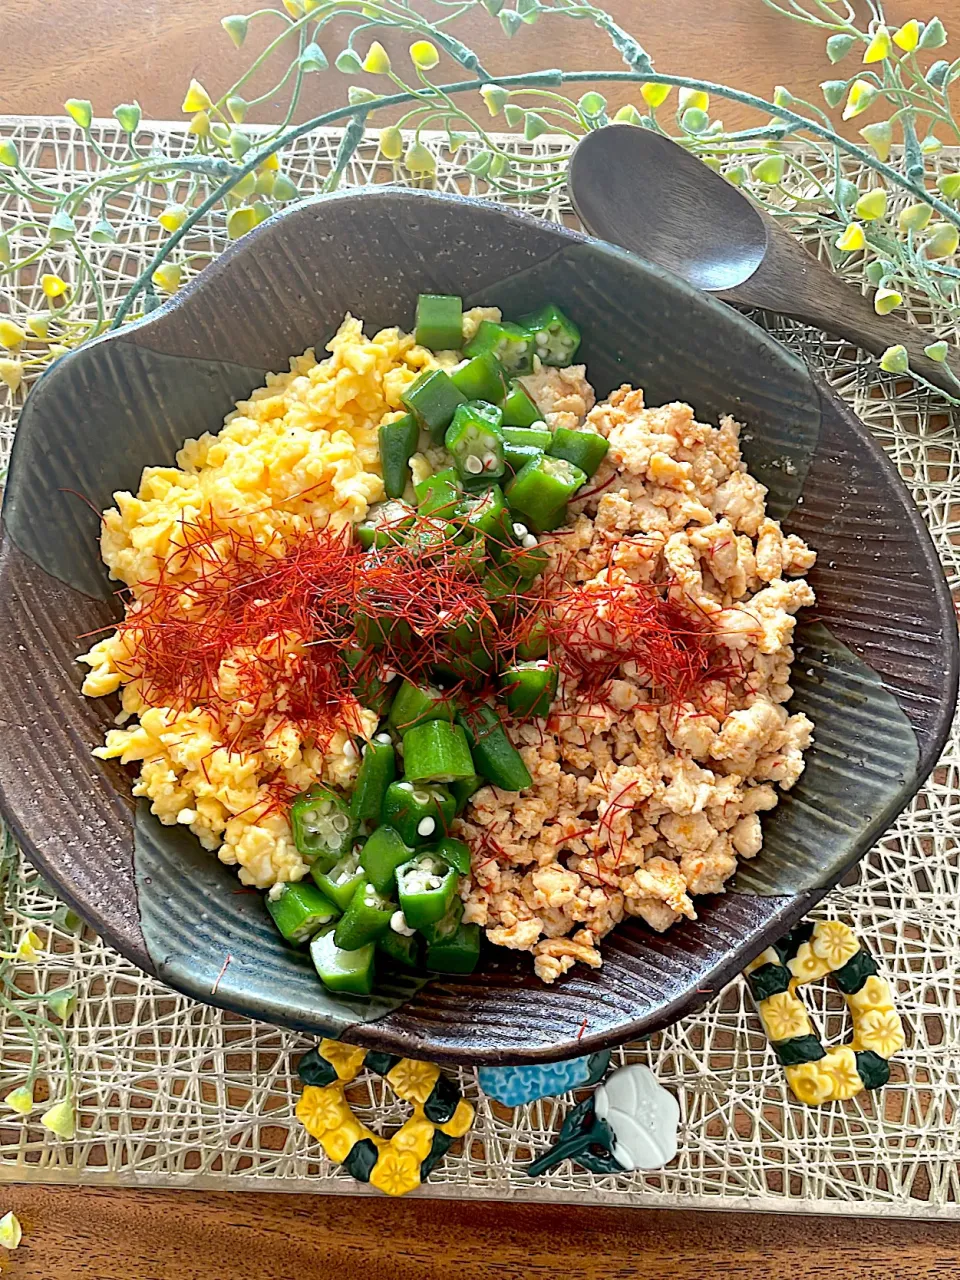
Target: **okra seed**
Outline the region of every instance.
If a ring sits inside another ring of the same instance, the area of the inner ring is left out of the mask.
[[[494,470],[498,465],[498,460],[495,454],[490,452],[484,455],[482,468],[480,470]]]
[[[317,809],[308,809],[303,812],[302,818],[305,825],[311,825],[316,823],[320,815]]]
[[[518,539],[524,538],[528,533],[528,528],[524,524],[517,522],[512,525],[513,534]]]
[[[415,930],[408,925],[402,911],[398,910],[393,913],[390,920],[390,927],[392,931],[407,937],[413,936]]]
[[[534,535],[527,533],[522,539],[522,545],[524,549],[529,549],[538,545],[538,540]]]
[[[348,829],[350,824],[349,818],[344,814],[335,816],[330,822],[336,832],[343,833]]]
[[[392,742],[389,734],[385,733],[376,735],[375,741],[380,744],[388,745]]]
[[[549,334],[546,330],[537,331],[536,337],[538,344],[546,344],[549,339]]]
[[[425,805],[430,803],[431,797],[429,793],[422,791],[413,791],[412,798],[419,805]]]
[[[483,471],[483,464],[479,458],[475,455],[470,455],[465,459],[464,466],[469,473],[474,475],[479,474]]]
[[[436,824],[432,817],[424,817],[418,824],[417,831],[420,836],[429,836],[434,832]]]

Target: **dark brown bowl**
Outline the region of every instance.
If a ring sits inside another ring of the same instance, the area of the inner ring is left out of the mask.
[[[919,788],[941,751],[957,693],[957,636],[949,594],[929,533],[890,463],[864,426],[800,361],[742,316],[616,248],[495,205],[405,190],[383,189],[318,198],[271,220],[232,247],[165,308],[62,359],[35,387],[23,411],[4,502],[0,573],[0,638],[7,661],[0,696],[0,800],[17,837],[57,890],[116,948],[145,970],[197,999],[291,1027],[339,1036],[370,1047],[455,1063],[536,1062],[590,1052],[666,1025],[703,1005],[760,950],[807,911],[871,845]],[[764,851],[740,871],[730,892],[698,902],[700,918],[659,936],[632,920],[604,940],[602,970],[576,970],[549,989],[532,977],[530,958],[492,948],[472,978],[395,986],[372,1001],[338,1001],[324,991],[305,956],[281,945],[256,894],[239,893],[235,875],[182,829],[164,828],[131,798],[131,774],[91,755],[116,711],[114,700],[80,697],[82,636],[110,623],[120,612],[97,549],[97,516],[72,490],[103,509],[116,489],[136,489],[142,466],[166,463],[184,439],[217,427],[226,411],[296,351],[325,342],[347,309],[376,327],[410,319],[418,291],[453,292],[518,313],[551,298],[573,315],[586,335],[582,355],[601,395],[626,380],[645,386],[649,403],[685,399],[707,420],[727,411],[749,424],[745,451],[751,470],[770,488],[769,510],[820,552],[810,580],[817,593],[817,619],[799,627],[793,709],[806,710],[816,723],[816,740],[800,783],[766,819]]]

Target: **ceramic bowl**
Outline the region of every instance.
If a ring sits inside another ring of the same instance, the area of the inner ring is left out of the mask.
[[[0,699],[0,800],[17,838],[61,896],[130,961],[192,997],[278,1024],[347,1038],[368,1047],[453,1063],[538,1062],[593,1052],[665,1025],[703,1005],[760,950],[807,911],[872,844],[914,794],[939,755],[953,707],[957,680],[956,630],[946,584],[927,530],[895,471],[865,427],[799,360],[741,315],[618,249],[492,204],[407,190],[381,189],[319,198],[271,219],[231,248],[164,308],[61,359],[35,387],[23,411],[5,496],[0,564],[0,641],[6,659]],[[645,387],[648,403],[686,399],[706,421],[728,411],[748,425],[744,448],[751,471],[770,489],[770,512],[817,549],[816,615],[798,628],[793,710],[805,710],[816,723],[816,740],[800,783],[765,820],[765,847],[720,896],[698,900],[698,919],[659,935],[632,919],[604,940],[601,970],[576,969],[549,989],[534,979],[530,958],[490,947],[473,977],[391,987],[372,1001],[339,1001],[325,993],[306,956],[282,945],[256,894],[238,892],[238,880],[183,829],[163,828],[131,794],[131,772],[91,756],[117,711],[116,700],[80,697],[82,636],[110,624],[120,610],[97,548],[97,510],[110,504],[114,489],[136,489],[142,467],[170,461],[183,439],[217,427],[232,404],[306,347],[325,344],[347,309],[374,327],[409,322],[420,291],[452,293],[520,313],[549,298],[575,317],[585,336],[581,354],[600,396],[627,380]]]

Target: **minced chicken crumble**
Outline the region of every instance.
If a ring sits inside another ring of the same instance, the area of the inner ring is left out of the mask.
[[[737,681],[707,680],[696,692],[696,702],[657,706],[634,663],[623,662],[598,698],[579,696],[576,678],[564,676],[549,717],[514,726],[512,733],[534,782],[523,794],[488,786],[477,792],[457,831],[472,847],[472,876],[463,882],[464,920],[480,923],[493,943],[533,954],[536,974],[549,984],[577,963],[600,967],[599,940],[629,914],[662,932],[681,918],[695,919],[694,896],[722,892],[740,857],[753,858],[763,846],[759,813],[771,810],[800,777],[814,726],[804,714],[788,714],[794,614],[815,599],[802,575],[814,565],[815,553],[765,514],[765,488],[748,474],[739,450],[739,425],[728,415],[717,429],[697,422],[686,403],[644,408],[642,391],[624,385],[598,406],[582,366],[543,370],[524,381],[551,427],[593,428],[609,439],[611,447],[585,498],[571,506],[572,526],[550,542],[554,580],[581,584],[670,583],[713,628],[741,672]]]

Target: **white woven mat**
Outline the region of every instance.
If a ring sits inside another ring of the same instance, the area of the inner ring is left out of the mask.
[[[648,1064],[681,1101],[680,1153],[668,1171],[620,1177],[597,1176],[562,1166],[534,1184],[524,1174],[525,1161],[549,1145],[569,1098],[510,1111],[483,1098],[470,1071],[460,1083],[478,1107],[477,1123],[460,1154],[450,1154],[418,1195],[560,1200],[627,1205],[808,1211],[826,1213],[960,1217],[960,1012],[960,742],[956,730],[928,786],[819,914],[847,919],[895,979],[909,1045],[894,1061],[892,1082],[881,1092],[813,1109],[794,1105],[739,979],[705,1010],[621,1056]],[[40,1127],[37,1119],[0,1121],[0,1180],[354,1193],[359,1186],[326,1161],[292,1116],[299,1086],[290,1063],[307,1045],[305,1038],[194,1003],[140,973],[90,933],[77,937],[62,926],[63,909],[12,849],[6,859],[7,927],[15,937],[32,925],[55,954],[36,976],[43,990],[68,982],[79,991],[80,1005],[65,1030],[73,1058],[81,1126],[75,1142],[62,1143]],[[768,321],[775,332],[830,377],[891,453],[931,528],[954,586],[960,583],[960,444],[941,404],[919,391],[897,396],[871,365],[810,329]],[[0,119],[0,138],[14,138],[30,174],[56,187],[70,170],[96,171],[105,163],[69,124],[43,119]],[[144,266],[161,233],[153,220],[169,194],[131,201],[118,225],[122,244],[93,250],[110,305]],[[302,139],[288,165],[305,194],[317,188],[336,151],[339,132]],[[0,1008],[0,1094],[21,1083],[30,1044],[16,1016]],[[807,991],[826,1039],[843,1042],[849,1034],[839,997],[821,988]],[[353,184],[396,179],[372,140],[363,144],[345,176]],[[0,277],[0,311],[41,308],[37,286]],[[360,1085],[360,1099],[391,1126],[404,1110],[374,1079]],[[5,459],[23,397],[0,386],[0,441]],[[201,264],[226,243],[220,218],[195,233],[189,247]],[[570,217],[564,195],[520,198],[520,205],[553,220]],[[45,1047],[50,1093],[63,1091],[63,1055],[54,1038]],[[438,187],[465,190],[461,174],[438,149]],[[111,122],[93,130],[104,153],[117,154],[125,139]],[[184,145],[182,126],[157,127],[155,145],[174,153]],[[72,276],[70,254],[53,250],[36,269]],[[19,222],[25,210],[0,197],[0,231]],[[541,139],[531,147],[543,155],[557,144]],[[943,152],[945,167],[956,168],[957,156]]]

